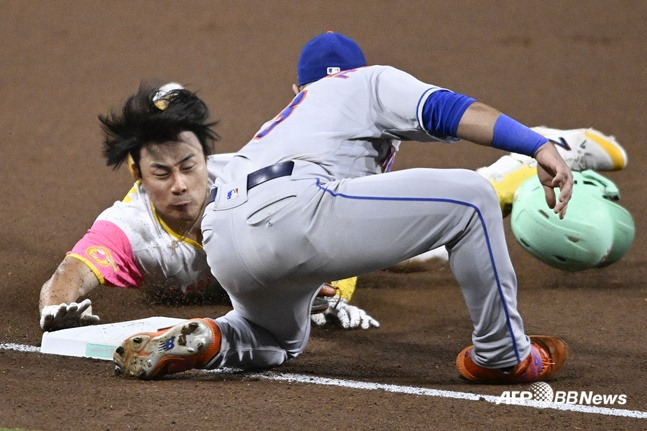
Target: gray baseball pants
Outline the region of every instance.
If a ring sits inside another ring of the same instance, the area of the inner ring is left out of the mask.
[[[208,366],[253,369],[273,367],[297,356],[306,346],[310,331],[310,305],[322,283],[383,269],[443,245],[447,246],[451,269],[460,287],[473,324],[473,360],[478,364],[494,368],[514,366],[529,354],[530,342],[524,331],[516,300],[516,277],[509,258],[498,200],[490,184],[474,171],[458,169],[412,169],[350,179],[328,180],[325,175],[312,175],[312,167],[301,169],[298,163],[293,175],[270,180],[246,192],[244,182],[220,185],[215,202],[208,205],[202,223],[204,246],[212,272],[230,296],[234,310],[216,320],[224,336],[221,351]]]

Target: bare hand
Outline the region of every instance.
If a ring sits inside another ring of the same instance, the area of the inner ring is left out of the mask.
[[[547,142],[538,149],[534,156],[537,161],[537,174],[544,189],[547,204],[562,220],[565,216],[568,204],[572,195],[573,181],[573,177],[570,169],[555,148],[551,142]],[[559,198],[556,197],[555,188],[560,188]]]

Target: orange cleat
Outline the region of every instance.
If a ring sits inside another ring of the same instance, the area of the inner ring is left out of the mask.
[[[531,383],[537,381],[549,380],[561,367],[568,358],[568,347],[562,339],[553,336],[529,336],[531,343],[531,351],[527,358],[509,371],[482,367],[474,363],[471,358],[472,346],[463,349],[456,359],[456,366],[462,377],[468,380],[479,383],[503,384],[510,383]]]
[[[196,368],[203,368],[219,353],[221,342],[221,333],[216,323],[210,319],[192,319],[167,328],[160,329],[156,332],[146,332],[135,334],[124,341],[116,350],[113,356],[116,375],[145,379],[151,379]]]

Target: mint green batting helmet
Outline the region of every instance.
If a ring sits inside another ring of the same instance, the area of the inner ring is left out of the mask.
[[[634,239],[635,229],[634,222],[629,212],[615,202],[619,199],[618,189],[612,181],[593,171],[573,172],[574,179],[573,194],[563,220],[546,205],[544,190],[536,176],[525,181],[516,191],[511,214],[511,228],[516,239],[523,248],[538,259],[555,268],[570,271],[576,271],[605,266],[617,261],[628,251]]]

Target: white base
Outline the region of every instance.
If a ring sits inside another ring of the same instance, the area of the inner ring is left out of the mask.
[[[114,351],[125,339],[138,332],[153,331],[174,325],[186,319],[182,319],[156,316],[143,319],[122,322],[73,328],[43,333],[40,351],[47,354],[92,358],[106,360],[112,360]]]

